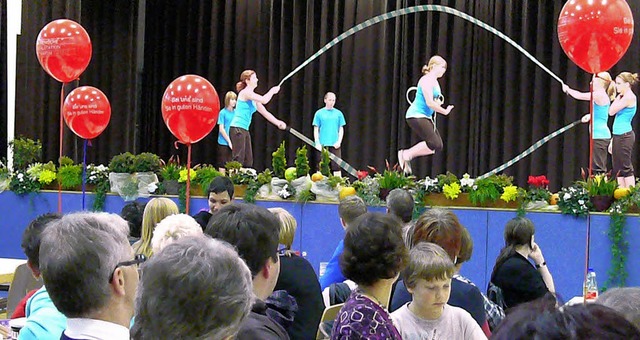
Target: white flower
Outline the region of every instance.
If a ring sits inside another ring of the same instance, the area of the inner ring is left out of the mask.
[[[563,196],[563,200],[565,200],[565,201],[570,199],[571,197],[572,196],[568,193],[565,193]]]
[[[18,179],[21,180],[23,179],[24,175],[23,173],[19,173],[17,176]]]
[[[579,200],[578,201],[578,202],[581,206],[585,204],[585,201],[581,199]]]
[[[460,181],[461,187],[473,187],[474,185],[475,180],[470,178],[470,175],[468,174],[464,174],[462,179]]]
[[[151,182],[153,183],[148,184],[147,189],[149,193],[152,193],[156,191],[157,187],[157,186],[155,182]]]
[[[288,190],[288,184],[284,184],[286,185],[277,193],[278,195],[279,196],[285,199],[291,196],[291,194]]]

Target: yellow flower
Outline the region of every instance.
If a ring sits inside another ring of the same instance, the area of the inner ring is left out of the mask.
[[[504,191],[500,198],[504,201],[507,202],[515,201],[518,195],[518,189],[515,185],[511,185],[503,188]]]
[[[459,195],[461,192],[461,188],[459,184],[455,182],[450,184],[445,184],[443,187],[443,192],[446,198],[452,200],[456,199]]]
[[[187,178],[187,169],[184,169],[179,172],[179,177],[178,182],[186,182]],[[190,175],[190,179],[192,182],[195,177],[196,179],[197,174],[196,170],[192,169],[191,169],[189,173]]]
[[[46,185],[47,185],[54,181],[57,177],[56,173],[53,171],[45,169],[41,171],[38,180],[41,184]]]

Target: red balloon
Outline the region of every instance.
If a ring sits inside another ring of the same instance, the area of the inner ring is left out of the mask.
[[[161,109],[164,121],[171,132],[178,140],[185,144],[191,144],[199,141],[209,134],[217,122],[220,106],[218,95],[212,84],[202,77],[195,75],[184,75],[174,80],[166,89],[163,96]]]
[[[104,93],[95,87],[87,86],[83,86],[75,89],[66,97],[63,107],[63,117],[68,127],[78,136],[85,139],[93,139],[102,133],[105,129],[110,121],[111,111],[110,103]]]
[[[79,24],[71,20],[65,19],[61,19],[50,22],[39,33],[36,43],[36,52],[38,60],[45,71],[55,79],[64,83],[72,81],[78,78],[84,71],[88,65],[92,55],[92,47],[90,39],[84,28]]]
[[[632,40],[634,25],[633,17],[628,4],[623,0],[570,0],[563,7],[558,22],[558,37],[561,45],[566,54],[573,62],[586,71],[593,74],[608,70],[620,60],[627,50]]]

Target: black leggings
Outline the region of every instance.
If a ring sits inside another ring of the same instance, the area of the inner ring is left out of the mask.
[[[438,131],[435,127],[431,119],[425,118],[407,118],[406,120],[408,125],[413,131],[416,134],[424,141],[425,141],[428,147],[435,152],[440,152],[443,148],[443,142],[441,137]]]

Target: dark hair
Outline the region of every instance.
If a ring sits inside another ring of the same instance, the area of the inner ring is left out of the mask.
[[[386,199],[386,206],[390,213],[396,216],[401,219],[403,223],[407,223],[412,220],[413,212],[415,203],[413,198],[410,193],[406,190],[399,188],[397,188],[390,191]]]
[[[146,203],[138,202],[139,201],[134,201],[126,204],[122,209],[120,213],[121,217],[128,222],[130,231],[130,237],[140,238],[141,236],[142,223],[144,210]]]
[[[39,216],[32,220],[26,228],[23,233],[21,242],[21,246],[27,258],[29,263],[33,269],[39,270],[39,251],[41,240],[41,235],[44,230],[49,224],[51,222],[59,220],[62,216],[56,213],[48,213]]]
[[[513,309],[493,333],[491,338],[496,340],[509,339],[640,339],[640,331],[635,326],[614,310],[598,304],[580,304],[556,308],[554,300],[543,298],[532,302],[521,304]]]
[[[205,233],[213,237],[227,242],[235,246],[239,254],[245,260],[254,277],[260,272],[270,257],[277,263],[278,259],[277,249],[279,242],[280,225],[278,219],[267,209],[254,205],[233,203],[225,206],[211,217],[207,227]]]
[[[359,217],[347,227],[344,242],[344,250],[340,260],[340,266],[345,277],[361,285],[369,286],[381,279],[387,279],[394,278],[404,267],[408,260],[408,252],[402,238],[402,227],[398,219],[386,214],[368,212]]]
[[[532,238],[535,233],[535,227],[532,221],[525,217],[516,217],[507,222],[504,232],[505,247],[501,251],[496,260],[492,273],[492,279],[496,271],[505,261],[516,253],[516,247],[523,245],[530,245]]]
[[[227,191],[230,199],[233,199],[234,193],[234,186],[232,182],[229,177],[223,176],[216,176],[210,183],[207,190],[207,199],[211,193],[217,194],[222,192]]]
[[[461,236],[463,228],[455,214],[450,210],[438,208],[434,208],[425,211],[417,220],[415,225],[409,231],[408,235],[411,247],[420,242],[429,242],[434,243],[442,247],[449,255],[454,262],[459,254],[461,247]]]
[[[359,196],[354,195],[348,196],[341,200],[339,204],[338,209],[339,216],[343,221],[345,225],[348,225],[354,221],[358,217],[362,215],[367,212],[367,208],[365,202]]]

